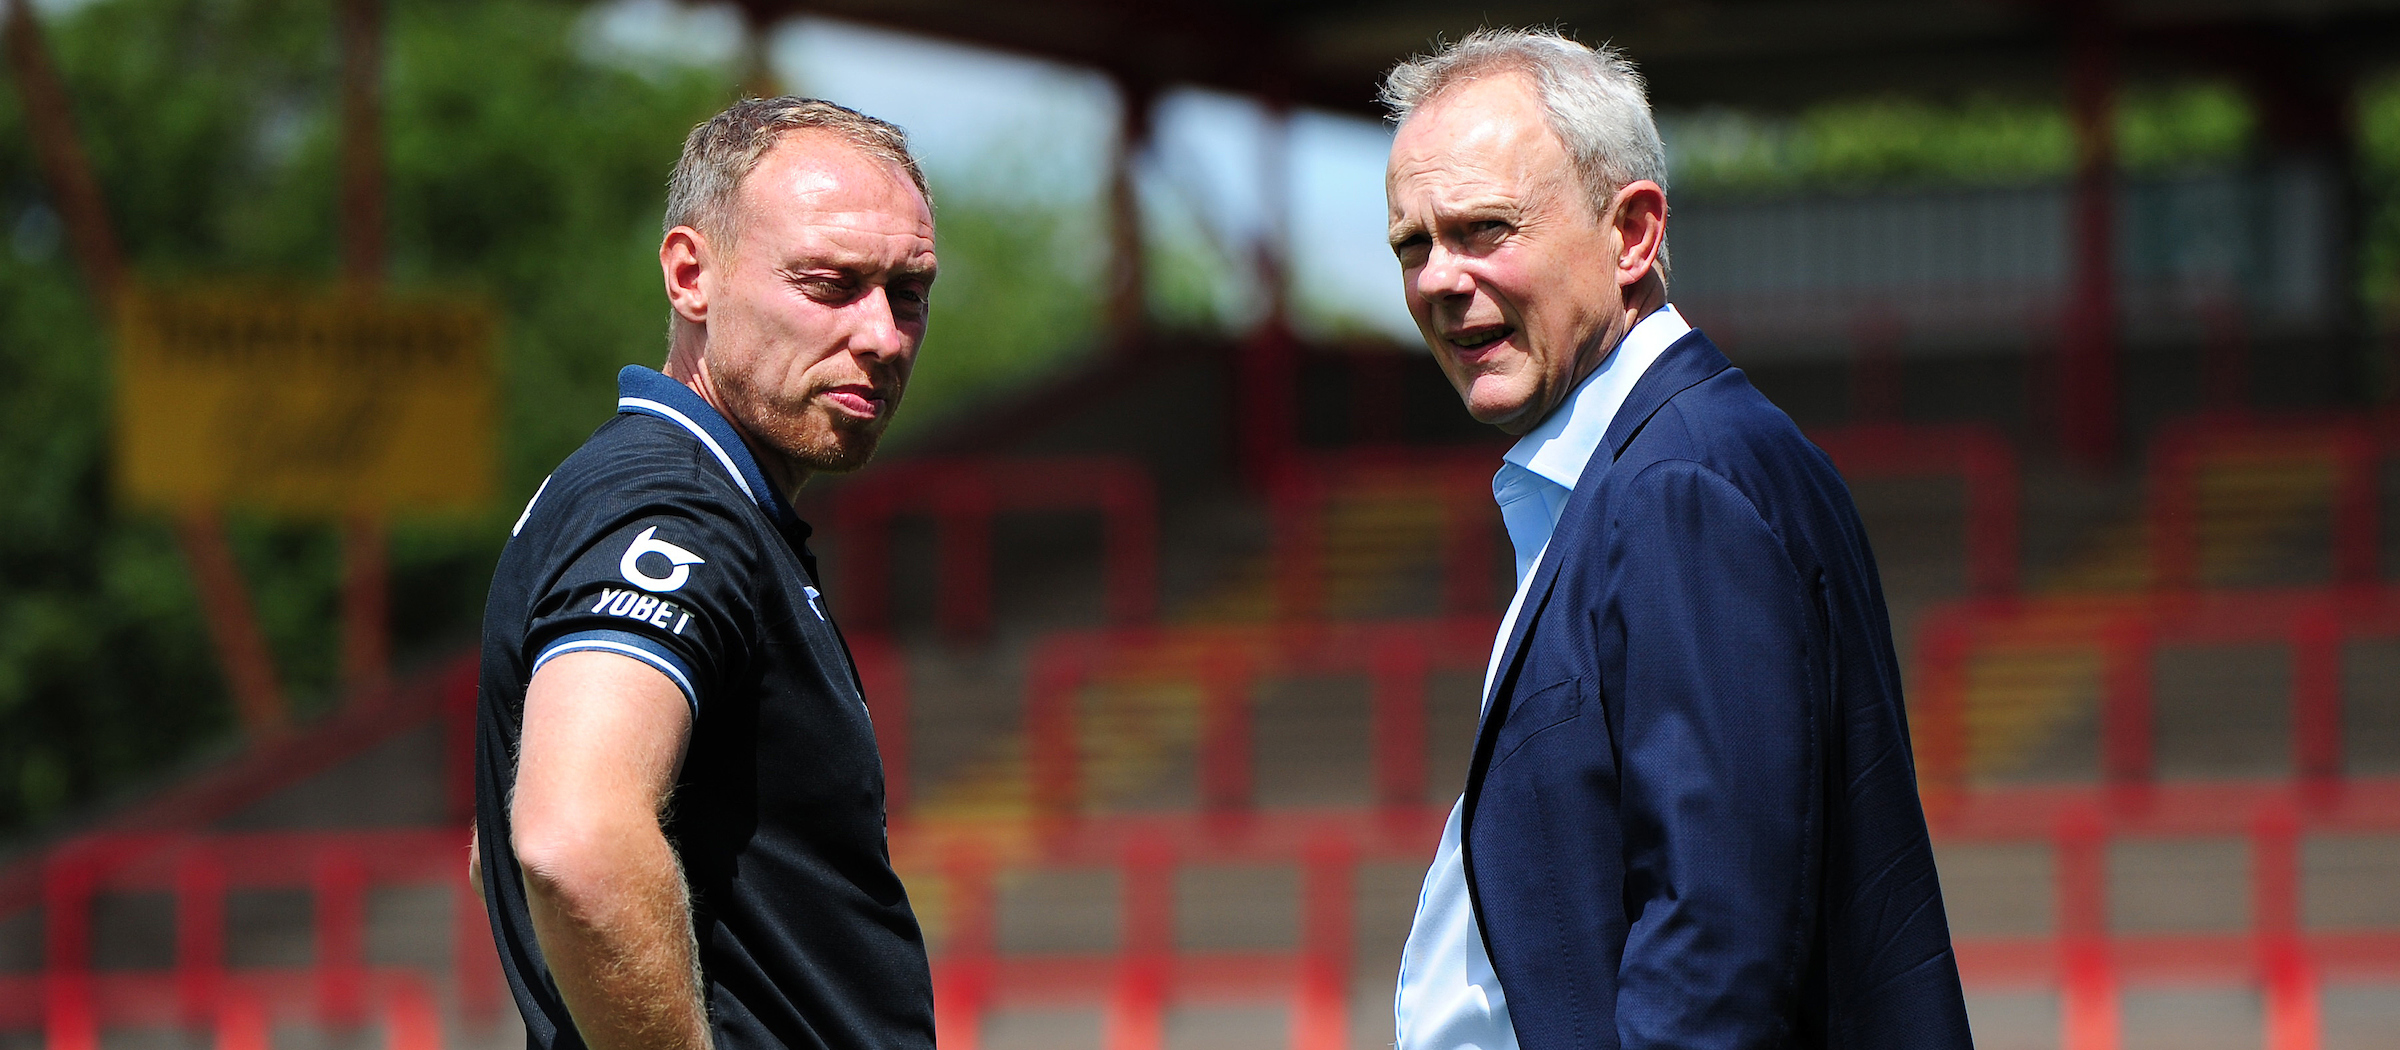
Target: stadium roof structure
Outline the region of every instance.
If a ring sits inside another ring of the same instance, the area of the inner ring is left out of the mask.
[[[798,14],[826,17],[1037,56],[1102,71],[1125,93],[1126,142],[1147,137],[1150,101],[1166,88],[1188,84],[1254,96],[1274,107],[1309,107],[1376,117],[1378,83],[1392,63],[1485,25],[1556,25],[1583,40],[1621,45],[1647,75],[1653,104],[1670,109],[1724,106],[1759,112],[1788,111],[1823,101],[1886,95],[1941,99],[1983,94],[2062,101],[2077,145],[2068,216],[2071,270],[2055,379],[2061,444],[2076,461],[2102,466],[2118,454],[2118,324],[2117,256],[2115,102],[2123,85],[2209,78],[2237,84],[2253,102],[2259,152],[2338,172],[2355,165],[2357,87],[2366,77],[2400,63],[2400,0],[1651,0],[1569,0],[1540,4],[1516,0],[967,0],[731,0],[758,29]],[[1120,150],[1112,180],[1111,331],[1139,333],[1144,310],[1130,150]],[[2357,210],[2337,189],[2331,226],[2337,242],[2355,239]],[[2328,253],[2337,274],[2355,264],[2350,247],[2338,243]],[[2337,328],[2353,330],[2356,313],[2345,311]]]
[[[1151,0],[737,0],[757,25],[800,14],[825,16],[1022,52],[1098,68],[1136,90],[1186,83],[1265,96],[1298,105],[1374,115],[1376,82],[1393,61],[1484,25],[1558,24],[1586,41],[1610,40],[1624,47],[1650,76],[1654,100],[1664,106],[1727,105],[1778,110],[1820,99],[1882,92],[1933,93],[1990,91],[2056,94],[2070,67],[2077,36],[2103,36],[2129,76],[2228,75],[2254,80],[2340,83],[2400,58],[2400,3],[2395,0],[1729,0],[1660,0],[1656,2],[1462,3],[1449,0]]]

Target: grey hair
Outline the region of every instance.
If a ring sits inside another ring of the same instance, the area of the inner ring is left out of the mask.
[[[908,148],[906,133],[894,124],[824,100],[781,95],[771,99],[745,98],[691,130],[670,179],[661,234],[686,225],[728,243],[739,233],[734,202],[741,183],[775,144],[793,131],[826,130],[869,157],[900,166],[931,208],[932,197],[923,172]]]
[[[1395,127],[1446,90],[1488,75],[1514,73],[1527,76],[1536,84],[1548,125],[1567,150],[1595,210],[1603,210],[1618,189],[1634,181],[1649,180],[1664,188],[1668,181],[1666,153],[1650,109],[1642,76],[1621,50],[1605,44],[1595,48],[1568,38],[1554,28],[1486,28],[1448,45],[1437,42],[1433,53],[1417,55],[1396,64],[1385,76],[1379,97]],[[1667,260],[1663,241],[1657,261],[1663,283]]]

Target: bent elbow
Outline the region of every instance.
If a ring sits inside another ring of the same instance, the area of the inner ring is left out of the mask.
[[[596,822],[570,813],[517,813],[512,821],[510,842],[529,894],[569,905],[597,896],[608,880],[610,834]]]

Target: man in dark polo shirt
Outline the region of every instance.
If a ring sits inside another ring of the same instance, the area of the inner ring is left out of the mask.
[[[885,845],[882,770],[859,681],[818,587],[808,530],[788,502],[813,473],[851,471],[866,462],[898,403],[924,330],[935,268],[934,227],[926,185],[899,128],[819,100],[744,100],[692,132],[672,178],[660,259],[673,320],[666,369],[624,368],[617,414],[544,482],[519,518],[496,573],[485,613],[479,704],[476,859],[500,956],[533,1047],[549,1050],[932,1047],[931,985],[922,937]]]

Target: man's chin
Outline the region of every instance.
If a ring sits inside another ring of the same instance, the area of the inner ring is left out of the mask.
[[[871,459],[879,442],[877,436],[840,442],[830,442],[808,450],[798,458],[812,473],[841,474],[852,472],[865,466]]]
[[[876,451],[885,428],[881,426],[837,426],[830,427],[791,453],[793,458],[813,473],[840,474],[852,472],[866,465]]]
[[[1510,435],[1522,434],[1538,423],[1540,414],[1534,410],[1534,399],[1526,393],[1510,392],[1482,398],[1477,391],[1471,391],[1464,401],[1471,417],[1480,423],[1493,426]]]

